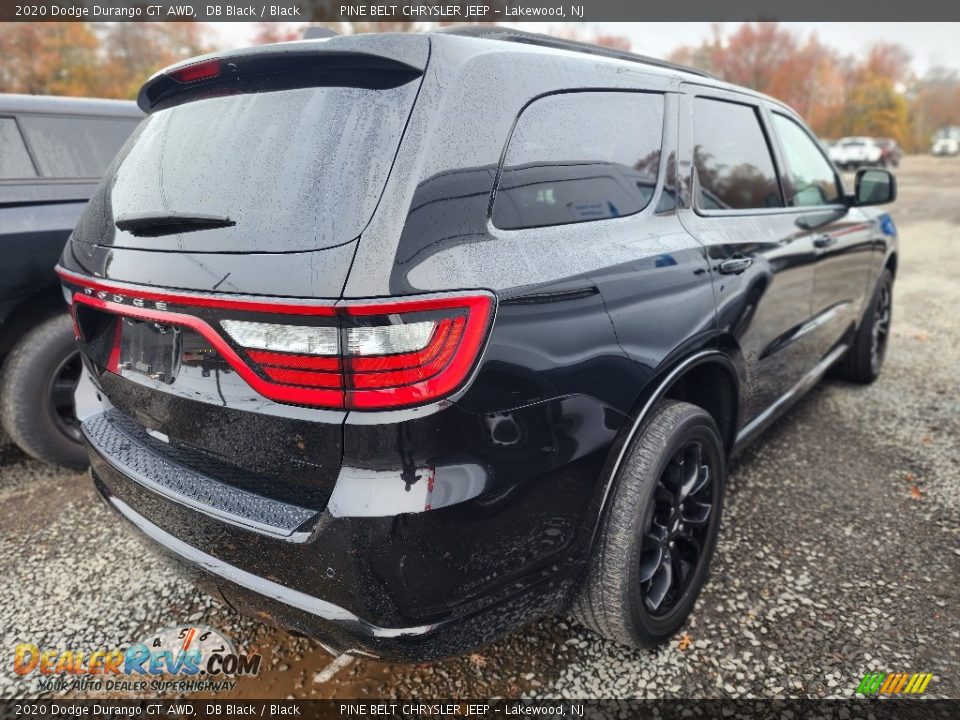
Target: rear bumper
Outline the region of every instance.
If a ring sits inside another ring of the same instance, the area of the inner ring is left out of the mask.
[[[579,574],[592,526],[586,521],[590,496],[597,482],[599,456],[582,458],[543,475],[529,479],[500,496],[478,498],[436,510],[381,517],[337,517],[329,511],[284,507],[242,490],[221,495],[223,485],[212,478],[191,478],[182,466],[171,481],[168,469],[131,435],[109,441],[95,433],[96,415],[84,422],[95,486],[108,505],[134,526],[203,589],[239,611],[316,638],[332,652],[364,653],[391,660],[419,661],[464,653],[532,620],[565,608]]]

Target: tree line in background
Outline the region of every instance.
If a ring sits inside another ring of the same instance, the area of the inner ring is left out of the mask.
[[[955,69],[933,68],[920,78],[912,72],[910,53],[898,43],[877,43],[858,56],[844,54],[820,42],[815,33],[805,37],[779,23],[744,23],[727,35],[721,25],[715,25],[711,36],[698,45],[676,48],[668,59],[705,70],[719,78],[778,97],[798,111],[821,137],[834,138],[849,135],[892,137],[908,150],[926,151],[933,131],[945,125],[960,125],[960,76]],[[0,92],[124,98],[133,98],[142,82],[160,67],[216,48],[216,33],[202,23],[72,23],[12,23],[0,25]],[[631,41],[623,36],[588,34],[581,25],[566,24],[553,27],[552,34],[629,51]],[[304,25],[260,22],[252,40],[257,44],[299,39]],[[425,29],[438,24],[411,24],[392,22],[328,23],[340,33]]]

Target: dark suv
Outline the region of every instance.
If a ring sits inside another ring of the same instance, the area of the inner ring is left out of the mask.
[[[78,401],[96,485],[108,504],[227,604],[318,638],[330,649],[407,660],[464,652],[540,615],[568,610],[606,636],[631,645],[658,643],[680,628],[704,582],[719,529],[727,458],[833,367],[853,381],[871,383],[881,369],[889,328],[896,246],[893,222],[859,207],[893,200],[895,181],[884,169],[862,170],[851,196],[800,118],[775,100],[657,61],[512,31],[462,31],[421,35],[368,35],[289,43],[210,56],[157,73],[138,95],[147,117],[110,169],[64,251],[59,272],[72,305],[87,372]]]

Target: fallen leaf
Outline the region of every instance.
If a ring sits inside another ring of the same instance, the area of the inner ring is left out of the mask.
[[[905,480],[910,483],[914,483],[915,479],[914,475],[911,473],[906,473]]]
[[[468,658],[470,663],[476,666],[481,668],[486,666],[487,662],[486,658],[482,655],[478,653],[471,653]]]
[[[693,646],[693,639],[688,633],[684,633],[679,639],[678,644],[678,649],[682,652],[688,649]]]
[[[918,486],[914,484],[915,485],[911,485],[910,492],[912,498],[915,499],[920,500],[923,496]]]

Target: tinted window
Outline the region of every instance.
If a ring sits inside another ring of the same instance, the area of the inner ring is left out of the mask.
[[[306,250],[346,243],[358,237],[377,206],[419,84],[410,82],[396,88],[316,87],[233,95],[197,100],[152,113],[118,159],[110,198],[112,216],[169,211],[227,216],[236,226],[150,239],[119,235],[114,244],[207,251]]]
[[[631,215],[647,207],[654,193],[659,165],[663,122],[663,99],[661,95],[640,93],[591,92],[554,95],[535,101],[520,116],[508,147],[492,214],[493,224],[506,230],[583,222]]]
[[[132,119],[37,116],[21,116],[20,120],[23,131],[37,161],[41,175],[45,177],[76,178],[87,178],[100,177],[139,121]]]
[[[841,195],[833,169],[813,139],[793,120],[776,112],[773,116],[773,125],[783,147],[790,173],[793,197],[790,204],[798,206],[814,206],[836,203]]]
[[[18,178],[35,177],[36,173],[21,136],[15,120],[11,118],[0,118],[0,178]]]
[[[782,207],[783,201],[771,154],[755,108],[733,103],[697,98],[695,102],[694,123],[694,160],[700,183],[698,207],[705,209],[750,209]]]

